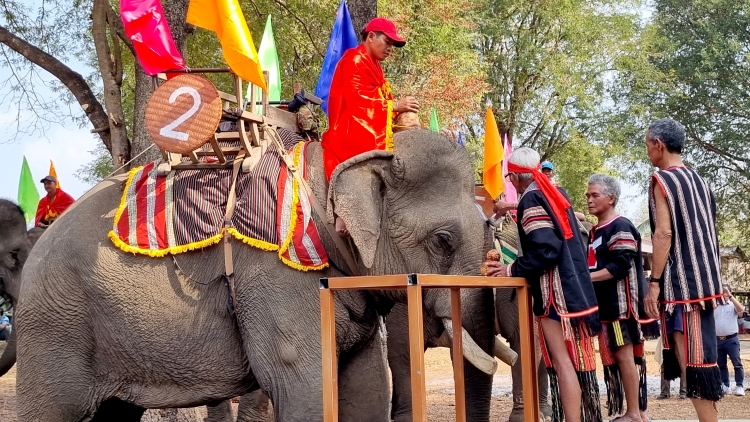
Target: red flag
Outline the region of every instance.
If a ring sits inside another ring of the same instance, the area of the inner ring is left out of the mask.
[[[137,57],[145,72],[152,76],[168,70],[185,69],[186,65],[175,44],[161,4],[159,0],[121,0],[120,7],[120,12],[126,34],[133,42]]]

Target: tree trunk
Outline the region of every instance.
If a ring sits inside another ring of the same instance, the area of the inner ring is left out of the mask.
[[[369,21],[377,17],[377,0],[348,0],[347,3],[351,16],[353,25],[356,33],[359,37]]]
[[[130,160],[130,145],[124,121],[124,114],[122,106],[122,95],[121,88],[123,75],[122,70],[122,60],[119,39],[110,24],[114,19],[108,0],[94,0],[92,14],[92,32],[96,53],[104,88],[103,94],[108,120],[108,129],[110,137],[110,146],[109,150],[113,160],[113,168],[117,170]],[[127,168],[122,168],[118,173],[127,171]],[[110,50],[110,40],[112,48]]]
[[[134,128],[132,148],[135,157],[154,143],[147,134],[145,122],[145,108],[153,90],[153,78],[145,74],[141,66],[136,65],[136,80],[134,114]],[[194,28],[186,23],[186,17],[189,0],[168,0],[162,2],[165,15],[177,48],[184,54],[188,35],[193,32]],[[132,166],[142,165],[159,158],[159,150],[155,146],[147,152],[133,160]]]
[[[203,420],[198,413],[197,408],[188,408],[186,409],[155,409],[147,410],[141,419],[141,422],[202,422]]]

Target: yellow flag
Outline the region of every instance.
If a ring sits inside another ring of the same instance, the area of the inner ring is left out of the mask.
[[[224,57],[231,70],[244,80],[250,82],[264,90],[267,90],[257,51],[237,0],[190,0],[187,15],[187,23],[216,32],[221,44]]]
[[[493,113],[491,107],[488,107],[485,122],[484,156],[483,167],[483,186],[495,201],[504,190],[504,176],[502,173],[502,161],[504,158],[504,152],[498,127]]]
[[[50,162],[49,175],[53,176],[57,180],[56,184],[56,188],[59,189],[60,189],[60,184],[58,176],[57,176],[55,168],[53,163],[51,159]]]

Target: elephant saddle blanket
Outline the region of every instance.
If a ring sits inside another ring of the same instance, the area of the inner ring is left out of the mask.
[[[113,230],[109,234],[110,239],[122,251],[156,257],[177,254],[210,246],[221,241],[226,232],[249,246],[276,253],[283,262],[293,268],[304,271],[324,269],[328,264],[328,259],[312,217],[312,207],[306,191],[300,186],[276,150],[270,147],[249,173],[239,172],[236,184],[236,206],[229,226],[225,228],[224,218],[233,175],[232,169],[173,170],[165,175],[157,174],[158,161],[131,170],[122,195],[121,203],[115,215]],[[292,132],[279,129],[279,134],[295,164],[304,178],[307,142]]]

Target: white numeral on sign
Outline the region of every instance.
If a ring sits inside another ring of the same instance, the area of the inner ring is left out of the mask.
[[[176,131],[174,129],[194,115],[199,110],[201,103],[201,98],[199,93],[195,88],[183,86],[175,90],[171,95],[168,103],[173,104],[180,95],[185,94],[192,96],[194,101],[192,107],[171,123],[164,127],[159,132],[160,135],[182,141],[187,141],[189,137],[188,133]]]

